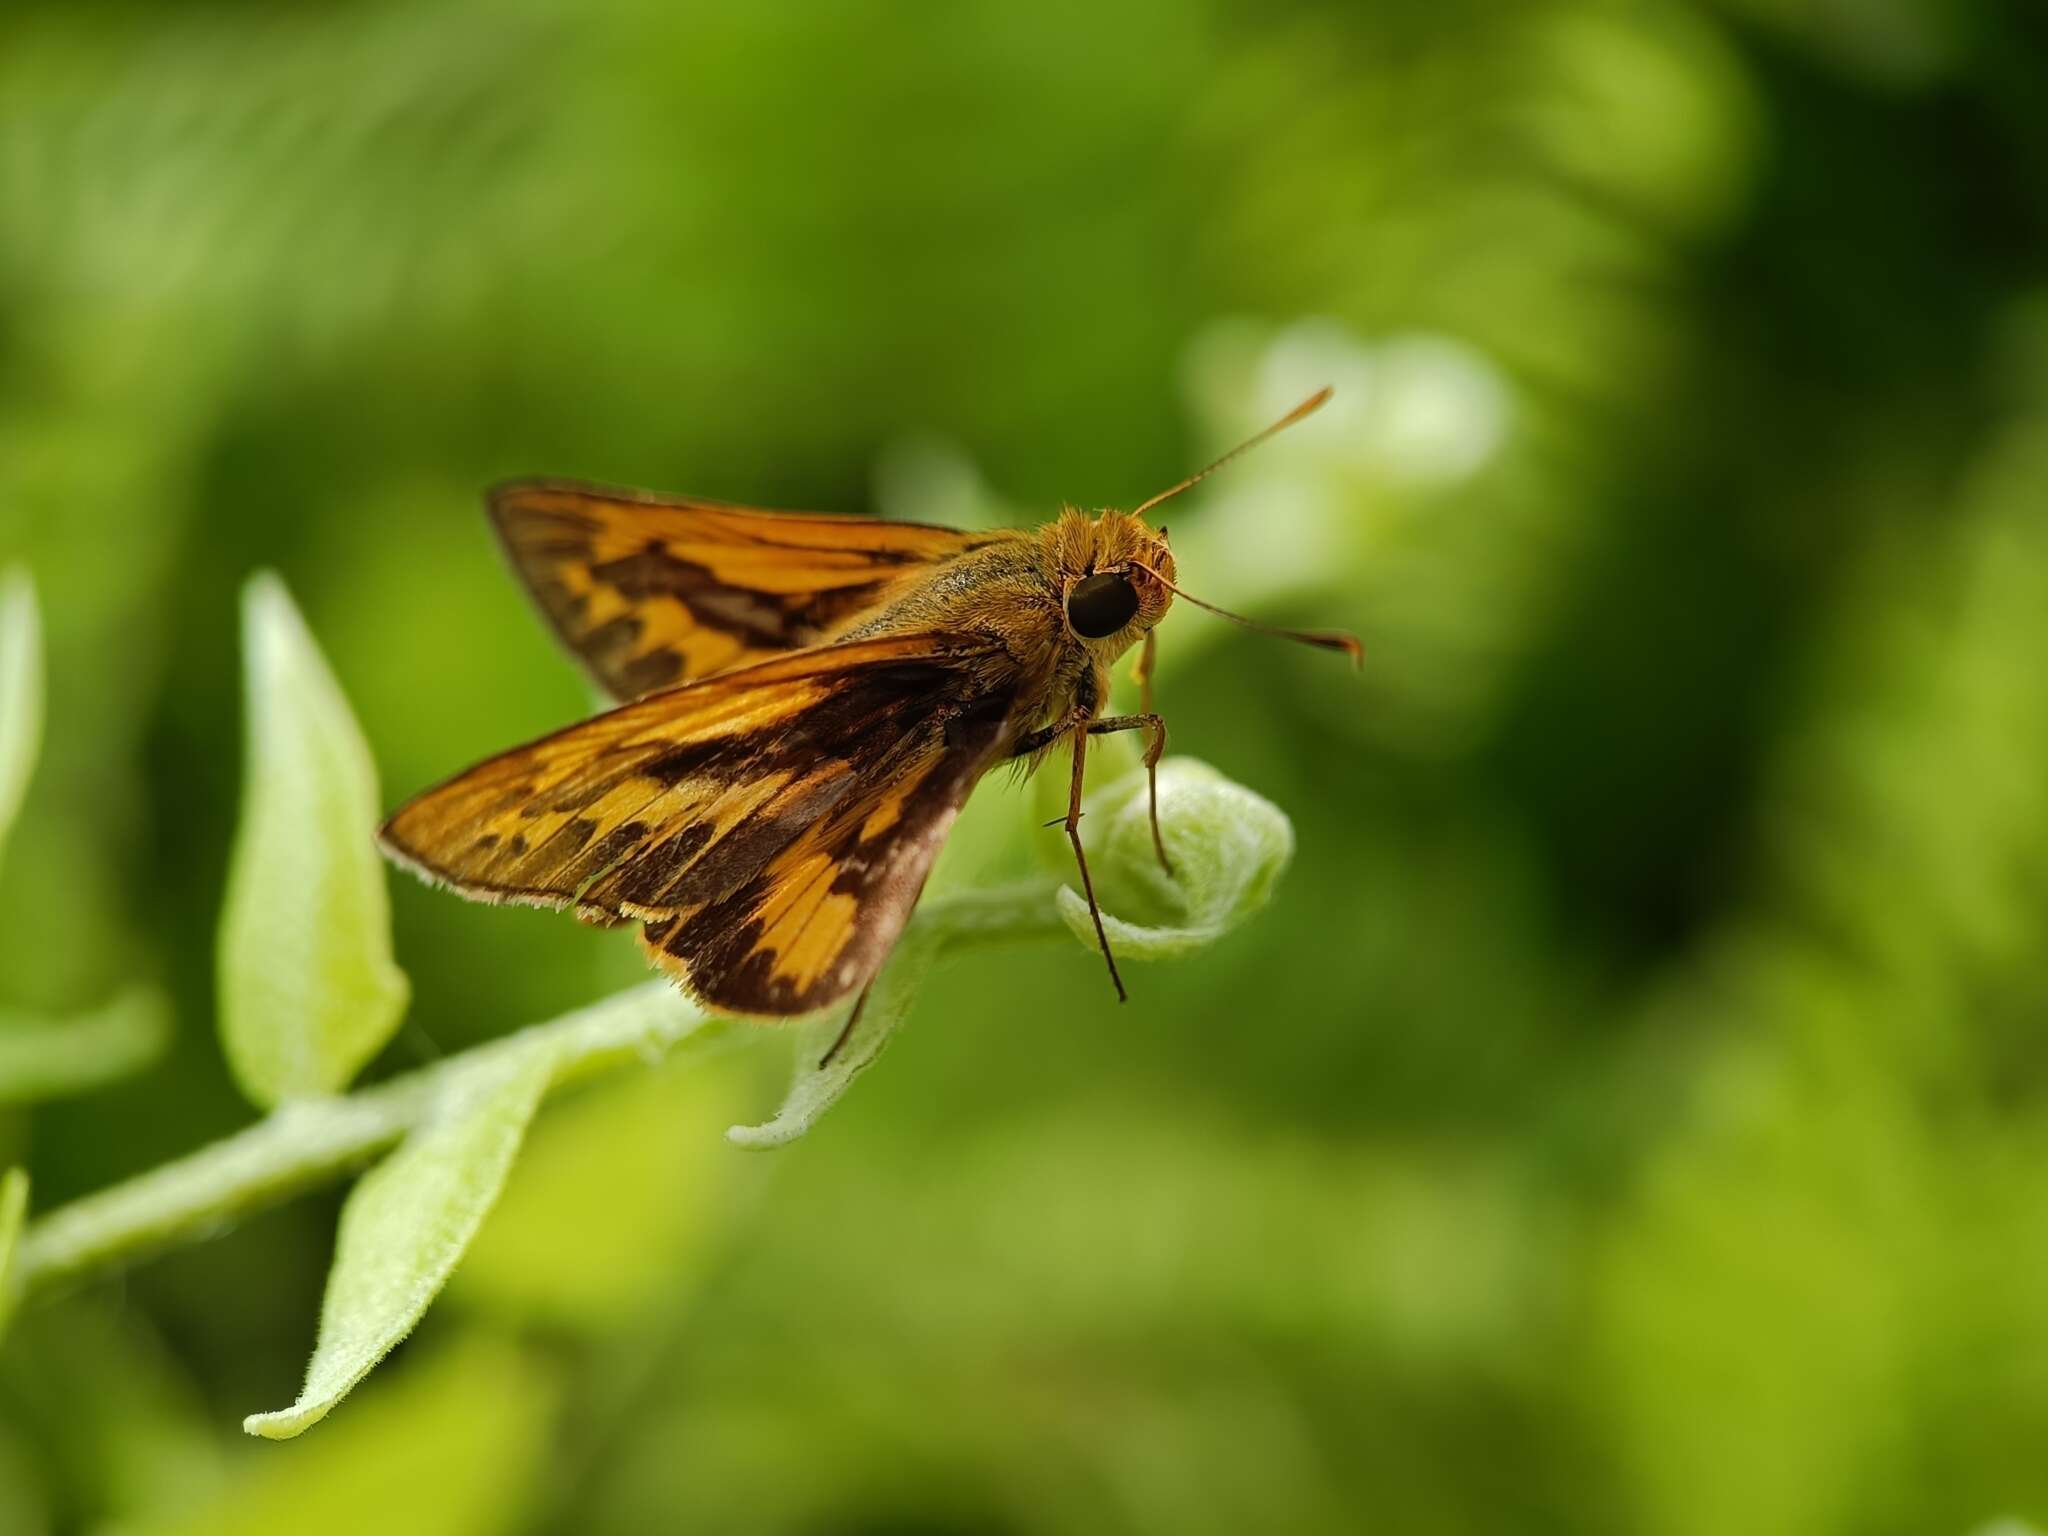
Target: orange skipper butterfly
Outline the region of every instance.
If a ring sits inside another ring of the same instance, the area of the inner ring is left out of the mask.
[[[1148,772],[1165,751],[1165,722],[1150,708],[1155,628],[1176,596],[1252,627],[1361,657],[1357,639],[1335,632],[1272,629],[1191,598],[1177,586],[1165,528],[1148,528],[1143,515],[1326,401],[1327,388],[1215,463],[1129,512],[1068,510],[1039,530],[966,531],[866,518],[773,512],[546,479],[512,482],[490,492],[488,510],[514,565],[559,636],[620,706],[487,760],[405,804],[379,832],[396,862],[471,899],[569,908],[595,924],[637,923],[649,957],[715,1012],[775,1017],[809,1014],[866,989],[900,935],[959,807],[987,770],[1007,761],[1033,768],[1063,740],[1071,749],[1071,792],[1064,822],[1114,985],[1123,998],[1078,831],[1087,743],[1093,735],[1145,729]],[[1105,717],[1110,665],[1139,644],[1140,713]]]

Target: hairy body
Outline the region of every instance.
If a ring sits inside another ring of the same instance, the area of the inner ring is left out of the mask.
[[[1109,697],[1109,668],[1152,630],[1171,605],[1174,564],[1164,536],[1128,514],[1107,509],[1094,516],[1072,508],[1037,533],[1009,532],[962,556],[869,616],[846,627],[831,638],[845,640],[924,631],[987,637],[1002,649],[979,665],[992,691],[1012,689],[1031,706],[1015,724],[1021,734],[1068,719],[1084,724],[1098,715]],[[1137,598],[1129,620],[1103,636],[1084,636],[1067,620],[1068,598],[1079,582],[1096,575],[1123,576]]]

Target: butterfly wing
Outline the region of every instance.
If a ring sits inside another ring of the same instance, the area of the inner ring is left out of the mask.
[[[489,493],[488,509],[515,567],[568,647],[614,698],[629,698],[822,642],[898,595],[932,568],[1015,533],[998,531],[976,533],[868,518],[772,512],[554,480],[503,484]]]
[[[597,923],[644,920],[650,955],[714,1008],[783,1016],[821,1008],[865,984],[895,941],[956,811],[981,774],[1015,736],[1013,668],[989,642],[920,633],[818,648],[646,697],[489,760],[406,804],[381,829],[386,851],[424,876],[478,899],[566,907]]]
[[[810,1012],[840,1000],[868,983],[892,950],[923,888],[933,862],[970,790],[1015,735],[1008,695],[987,695],[930,718],[903,738],[866,779],[728,895],[645,926],[641,942],[652,959],[715,1009],[725,1012],[785,1016]]]

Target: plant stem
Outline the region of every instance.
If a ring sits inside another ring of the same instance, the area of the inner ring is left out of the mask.
[[[22,1236],[10,1276],[15,1297],[35,1294],[181,1241],[203,1238],[234,1221],[358,1168],[392,1146],[431,1114],[446,1083],[494,1053],[548,1050],[555,1056],[548,1091],[634,1063],[659,1060],[684,1043],[706,1052],[746,1036],[744,1027],[702,1012],[665,982],[651,982],[377,1085],[344,1095],[284,1103],[260,1122],[211,1145],[34,1219]],[[913,921],[937,935],[941,950],[1001,939],[1048,936],[1060,932],[1052,879],[1039,879],[997,889],[959,891],[924,904]]]
[[[550,1090],[639,1061],[660,1059],[686,1040],[705,1050],[738,1034],[730,1022],[704,1014],[662,981],[635,987],[575,1012],[350,1095],[284,1104],[261,1121],[211,1146],[66,1205],[34,1221],[23,1235],[14,1266],[14,1285],[26,1296],[179,1241],[208,1234],[229,1222],[355,1169],[398,1141],[431,1112],[445,1083],[489,1054],[540,1049],[556,1053]]]

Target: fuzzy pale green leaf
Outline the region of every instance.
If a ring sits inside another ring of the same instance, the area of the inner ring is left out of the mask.
[[[17,1243],[25,1221],[29,1191],[29,1175],[21,1167],[12,1167],[0,1176],[0,1339],[4,1339],[17,1297],[14,1262]]]
[[[372,759],[341,691],[280,581],[266,574],[251,581],[243,598],[248,734],[246,781],[219,942],[220,1023],[226,1055],[244,1092],[261,1105],[332,1092],[346,1085],[396,1030],[408,998],[408,981],[391,958],[387,878],[372,838],[380,804]]]
[[[13,567],[0,575],[0,847],[4,847],[6,837],[25,795],[40,745],[43,705],[43,663],[41,629],[33,584],[26,570]]]
[[[324,1417],[414,1326],[449,1277],[501,1191],[525,1131],[555,1068],[555,1052],[546,1047],[493,1053],[468,1064],[441,1087],[429,1116],[394,1153],[362,1179],[344,1206],[315,1349],[300,1396],[289,1409],[246,1417],[244,1430],[271,1439],[293,1438]]]
[[[167,997],[153,988],[135,986],[98,1008],[76,1016],[53,1018],[0,1014],[0,1105],[27,1103],[87,1092],[140,1071],[160,1055],[170,1036],[170,1012]]]
[[[1089,799],[1083,822],[1108,937],[1118,958],[1161,959],[1184,954],[1222,936],[1264,905],[1294,852],[1292,826],[1280,808],[1196,759],[1173,758],[1159,765],[1159,821],[1174,873],[1161,869],[1152,841],[1144,773],[1125,776]],[[1074,936],[1091,949],[1098,944],[1087,905],[1078,890],[1066,885],[1058,894],[1059,912]]]

